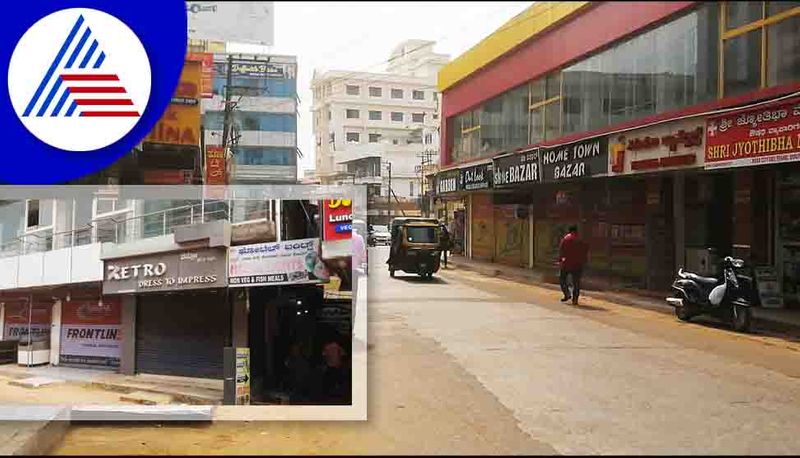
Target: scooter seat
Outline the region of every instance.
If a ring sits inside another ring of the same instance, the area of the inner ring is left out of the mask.
[[[704,277],[691,273],[683,272],[682,277],[686,279],[691,280],[703,285],[708,286],[714,286],[718,283],[718,279],[711,277]]]

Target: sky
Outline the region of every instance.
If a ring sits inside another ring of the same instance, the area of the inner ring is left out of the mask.
[[[298,146],[304,156],[298,162],[299,176],[303,177],[303,170],[313,168],[315,163],[311,108],[312,104],[311,81],[314,69],[383,72],[392,49],[406,39],[419,39],[436,41],[435,52],[447,54],[454,58],[466,51],[516,15],[530,6],[532,2],[279,2],[275,3],[275,43],[267,51],[277,54],[298,56],[298,94],[300,101],[298,120]],[[235,50],[241,52],[254,52],[252,47],[242,47]]]

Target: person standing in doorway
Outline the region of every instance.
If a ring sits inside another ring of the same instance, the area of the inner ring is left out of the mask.
[[[560,285],[564,296],[560,301],[565,302],[572,299],[572,304],[577,305],[579,300],[581,279],[583,269],[587,259],[588,252],[588,248],[585,242],[579,237],[577,226],[573,225],[569,227],[568,232],[562,239],[559,246]],[[571,277],[573,289],[572,294],[570,294],[569,286],[567,282],[567,276]]]
[[[444,268],[447,268],[448,252],[450,248],[451,239],[450,234],[447,228],[444,224],[440,224],[440,243],[441,249],[443,256],[443,262]]]

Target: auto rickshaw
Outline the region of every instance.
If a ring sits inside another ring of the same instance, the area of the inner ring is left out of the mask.
[[[392,243],[390,257],[388,261],[390,276],[394,278],[396,269],[407,273],[418,274],[423,278],[431,278],[434,273],[438,272],[440,265],[441,248],[440,243],[440,229],[436,220],[422,221],[418,220],[412,221],[407,221],[392,222]]]

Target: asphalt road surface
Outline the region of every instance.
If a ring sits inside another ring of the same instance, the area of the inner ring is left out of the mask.
[[[430,282],[400,272],[391,280],[385,266],[386,248],[370,249],[369,382],[369,421],[345,423],[216,423],[208,426],[164,425],[73,426],[56,454],[239,453],[275,454],[296,453],[622,454],[800,454],[800,340],[784,335],[738,334],[712,322],[686,323],[660,313],[583,297],[580,307],[559,303],[559,292],[457,270],[443,270]]]

